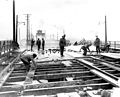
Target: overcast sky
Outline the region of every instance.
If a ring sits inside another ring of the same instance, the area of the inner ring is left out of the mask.
[[[83,38],[88,39],[95,39],[96,34],[97,35],[99,36],[101,40],[104,40],[105,24],[104,25],[105,17],[106,14],[107,18],[107,26],[108,40],[111,40],[120,41],[119,35],[120,31],[120,10],[119,12],[120,7],[119,4],[120,4],[119,0],[15,0],[16,6],[16,12],[19,16],[19,22],[26,22],[26,18],[25,14],[30,14],[30,27],[31,32],[35,35],[36,31],[40,29],[44,30],[45,31],[47,35],[53,35],[54,33],[54,37],[57,37],[57,31],[60,37],[63,33],[63,31],[65,32],[66,36],[66,38],[70,39],[74,39],[78,40]],[[0,18],[0,39],[8,39],[12,38],[12,0],[0,0],[0,13],[1,11]],[[19,24],[19,26],[21,34],[21,39],[26,37],[26,25]]]

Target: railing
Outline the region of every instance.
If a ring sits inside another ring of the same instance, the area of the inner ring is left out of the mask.
[[[4,41],[0,41],[0,56],[11,51],[13,49],[12,44],[12,40],[6,40]]]
[[[111,46],[109,48],[115,51],[120,51],[120,41],[108,41],[107,43]],[[94,45],[94,41],[92,40],[80,40],[82,41],[78,42],[78,45],[84,45],[90,43]],[[101,41],[100,45],[101,43],[101,48],[104,48],[105,47],[105,43],[106,42],[102,41]]]
[[[120,49],[120,41],[110,41],[111,47],[115,49]]]
[[[120,50],[120,41],[108,41],[108,44],[110,44],[110,47],[111,49]],[[101,42],[101,45],[104,46],[105,44],[105,42]]]

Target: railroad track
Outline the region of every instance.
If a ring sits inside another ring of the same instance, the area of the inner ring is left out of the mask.
[[[13,61],[11,60],[14,60],[15,56],[16,58],[19,53],[20,52],[18,52],[10,52],[5,55],[0,57],[0,65],[4,65],[2,64],[6,65],[11,62]]]
[[[86,87],[91,87],[93,91],[101,88],[104,89],[111,89],[114,87],[118,87],[117,80],[118,82],[118,76],[112,74],[114,70],[109,69],[105,67],[105,64],[109,64],[104,62],[103,67],[99,64],[101,61],[94,59],[95,60],[94,62],[92,57],[86,58],[74,58],[74,55],[73,58],[69,59],[65,59],[54,61],[56,60],[46,61],[41,61],[40,63],[38,59],[37,64],[37,68],[34,75],[32,84],[24,84],[27,74],[24,66],[23,68],[16,67],[11,71],[9,75],[5,81],[2,85],[0,89],[0,96],[3,97],[7,95],[9,95],[9,97],[15,97],[19,94],[20,95],[56,95],[57,93],[68,92],[75,92],[75,89],[82,89]]]
[[[94,57],[89,57],[91,58],[85,58],[83,59],[93,63],[94,66],[102,70],[103,71],[104,71],[116,77],[116,79],[119,79],[120,75],[120,66],[119,65],[112,62],[112,63],[102,59]]]

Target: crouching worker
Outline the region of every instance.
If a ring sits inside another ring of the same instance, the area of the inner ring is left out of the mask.
[[[31,54],[33,55],[24,55],[20,57],[21,60],[25,66],[27,71],[29,71],[30,67],[34,68],[35,70],[36,66],[37,66],[35,60],[34,62],[34,58],[38,57],[37,56],[36,54]],[[33,64],[30,63],[31,61],[32,63]]]
[[[87,44],[83,45],[80,49],[80,53],[82,49],[83,53],[83,55],[86,56],[87,55],[87,51],[91,52],[90,51],[89,46],[90,48],[91,44]]]

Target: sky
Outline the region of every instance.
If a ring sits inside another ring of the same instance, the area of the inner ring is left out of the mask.
[[[94,40],[97,34],[99,38],[104,41],[105,25],[105,15],[107,18],[107,28],[108,40],[111,41],[120,41],[119,35],[120,31],[119,27],[120,19],[120,5],[119,7],[120,1],[118,0],[15,0],[16,15],[18,15],[19,19],[19,23],[18,27],[20,38],[21,39],[27,38],[26,37],[26,14],[29,14],[30,28],[30,32],[34,35],[36,34],[37,30],[41,29],[42,31],[46,33],[49,38],[53,37],[57,39],[57,34],[59,39],[64,33],[66,34],[66,38],[72,40],[80,40],[84,38],[87,40]],[[1,40],[12,39],[12,0],[0,0],[0,13],[1,11],[0,18],[0,30],[1,30],[0,34],[0,38]],[[25,22],[24,26],[22,22]]]

